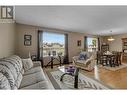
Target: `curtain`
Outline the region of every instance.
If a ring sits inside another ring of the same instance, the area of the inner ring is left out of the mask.
[[[38,30],[38,43],[37,56],[38,60],[43,60],[43,46],[42,48],[43,41],[43,37],[42,39],[43,35],[43,31],[42,30]]]
[[[64,64],[68,64],[69,62],[68,49],[68,34],[65,34],[65,53],[63,62]]]
[[[87,36],[85,36],[84,39],[84,51],[87,51]]]
[[[100,38],[98,38],[98,51],[100,51]]]

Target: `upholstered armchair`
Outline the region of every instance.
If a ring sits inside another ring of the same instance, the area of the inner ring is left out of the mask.
[[[75,56],[72,58],[73,62],[73,64],[77,67],[78,67],[87,71],[92,71],[94,68],[96,61],[96,53],[94,52],[95,53],[89,52],[87,52],[91,54],[90,57],[85,60],[81,60],[80,61],[79,56]]]

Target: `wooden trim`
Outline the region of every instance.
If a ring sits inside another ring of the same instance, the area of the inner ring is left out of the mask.
[[[120,38],[123,40],[127,40],[127,38]]]

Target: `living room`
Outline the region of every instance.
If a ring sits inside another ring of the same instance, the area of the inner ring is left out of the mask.
[[[27,89],[31,90],[35,89],[39,90],[44,89],[60,89],[64,90],[69,89],[73,90],[77,89],[81,90],[96,89],[127,89],[126,75],[127,67],[126,48],[127,50],[126,44],[127,40],[126,25],[127,16],[126,12],[127,6],[1,6],[1,14],[0,33],[0,43],[2,43],[0,50],[0,64],[1,86],[0,84],[1,89]],[[5,72],[10,76],[6,76]],[[118,56],[120,52],[120,57]],[[77,55],[79,57],[76,59]]]

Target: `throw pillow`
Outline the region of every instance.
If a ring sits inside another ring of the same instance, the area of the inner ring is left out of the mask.
[[[87,55],[85,54],[80,54],[79,56],[79,60],[86,60],[87,59]]]
[[[33,67],[33,63],[31,59],[32,58],[27,58],[29,59],[22,59],[23,67],[25,71],[26,71]]]

